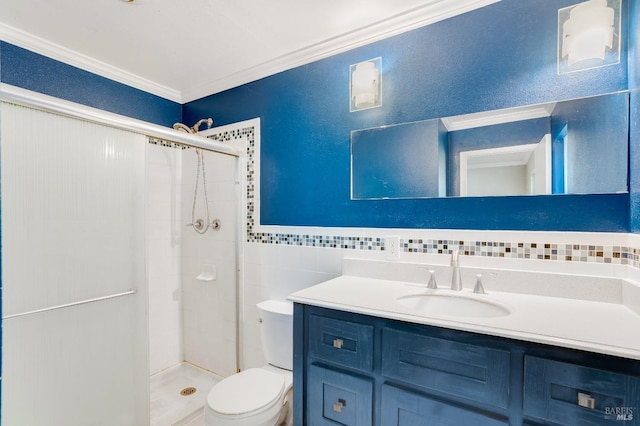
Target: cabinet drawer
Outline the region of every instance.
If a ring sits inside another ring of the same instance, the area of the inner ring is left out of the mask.
[[[507,408],[509,397],[509,378],[510,356],[509,352],[431,337],[411,332],[402,331],[391,328],[384,328],[382,333],[382,374],[389,378],[401,380],[407,383],[500,408]]]
[[[593,368],[556,361],[530,356],[525,356],[524,398],[524,415],[567,425],[610,424],[640,425],[640,378]]]
[[[317,315],[311,315],[309,319],[309,354],[313,357],[339,364],[366,372],[371,372],[373,364],[373,326],[325,317]]]
[[[373,383],[370,379],[312,364],[309,369],[309,380],[308,397],[309,417],[308,425],[332,425],[339,424],[349,426],[372,426],[372,409]]]
[[[382,388],[382,408],[381,412],[382,420],[381,424],[385,426],[400,426],[404,425],[419,426],[459,425],[492,426],[508,425],[508,422],[485,416],[479,413],[431,399],[422,395],[400,389],[385,384]]]

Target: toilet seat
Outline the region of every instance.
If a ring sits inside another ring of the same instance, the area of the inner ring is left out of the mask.
[[[283,376],[260,368],[252,368],[231,376],[216,384],[209,393],[207,399],[207,406],[218,416],[240,418],[252,416],[268,410],[280,401],[285,389],[285,380]]]

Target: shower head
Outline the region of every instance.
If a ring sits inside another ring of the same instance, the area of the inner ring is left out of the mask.
[[[210,128],[213,123],[213,119],[212,118],[208,118],[206,119],[202,119],[197,122],[191,129],[196,133],[199,131],[199,127],[203,124],[205,123],[207,124],[207,128]]]

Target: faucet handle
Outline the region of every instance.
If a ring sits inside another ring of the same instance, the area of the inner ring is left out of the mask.
[[[435,276],[435,270],[420,266],[422,267],[419,268],[427,270],[430,274],[430,276],[426,287],[429,289],[438,289],[437,284]]]
[[[435,275],[435,271],[433,270],[429,270],[430,276],[427,286],[427,288],[432,289],[437,289],[437,285]]]
[[[486,275],[490,275],[494,276],[498,274],[490,272],[484,272],[486,273],[482,273],[476,274],[477,279],[476,282],[473,292],[476,294],[485,294],[484,288],[482,282],[482,277]]]

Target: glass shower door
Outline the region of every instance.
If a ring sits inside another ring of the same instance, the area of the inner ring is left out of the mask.
[[[145,137],[129,132],[3,102],[0,141],[1,152],[3,332],[1,416],[5,425],[127,425],[136,426],[148,424],[148,390],[145,243]]]

